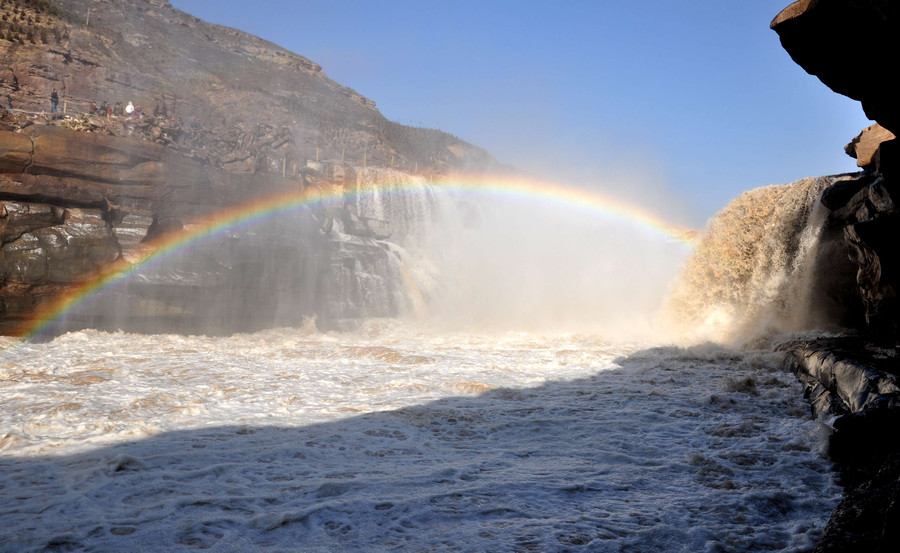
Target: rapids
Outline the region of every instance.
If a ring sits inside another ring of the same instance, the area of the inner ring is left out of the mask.
[[[0,369],[4,398],[0,412],[0,551],[327,551],[800,551],[811,548],[840,492],[821,453],[823,428],[809,418],[797,384],[769,349],[736,351],[717,346],[655,347],[588,334],[517,332],[432,332],[398,321],[372,320],[355,333],[324,334],[308,329],[281,329],[217,338],[80,331],[40,344],[9,344]]]

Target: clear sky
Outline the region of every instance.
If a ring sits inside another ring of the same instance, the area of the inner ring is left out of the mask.
[[[250,32],[321,64],[330,78],[374,100],[384,116],[401,123],[439,128],[486,149],[500,161],[542,176],[612,191],[636,201],[678,210],[684,222],[698,226],[744,190],[803,178],[856,170],[855,161],[843,154],[843,146],[869,123],[857,102],[836,94],[795,65],[768,24],[790,0],[610,0],[570,1],[458,0],[448,3],[429,0],[266,0],[170,0],[175,7],[208,21]]]

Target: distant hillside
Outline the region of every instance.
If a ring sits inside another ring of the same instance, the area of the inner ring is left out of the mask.
[[[26,111],[50,111],[49,95],[55,87],[68,111],[87,112],[90,102],[132,102],[146,113],[163,112],[182,121],[185,128],[201,129],[211,135],[243,129],[253,134],[259,125],[288,129],[299,159],[346,159],[347,163],[393,166],[401,169],[428,172],[490,168],[497,163],[486,151],[438,130],[409,127],[386,120],[371,100],[329,79],[319,64],[269,42],[237,30],[207,23],[172,7],[167,0],[0,0],[0,105]]]

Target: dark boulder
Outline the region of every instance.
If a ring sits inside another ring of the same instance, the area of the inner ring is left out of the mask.
[[[900,537],[897,532],[900,512],[900,358],[898,347],[882,345],[864,337],[844,336],[786,343],[778,348],[786,353],[786,363],[803,384],[814,415],[824,421],[832,420],[833,431],[829,438],[829,455],[837,462],[846,491],[845,497],[834,511],[815,549],[819,553],[836,553],[864,551],[896,552]]]
[[[900,4],[890,0],[797,0],[781,11],[771,23],[771,28],[777,32],[783,46],[795,62],[834,91],[859,101],[868,117],[894,133],[900,132],[900,107],[893,87],[888,85],[890,72],[895,69],[900,33]]]
[[[815,553],[857,553],[861,552],[882,553],[892,553],[897,551],[900,540],[900,455],[893,455],[885,461],[876,475],[870,480],[850,489],[834,511],[814,550]]]

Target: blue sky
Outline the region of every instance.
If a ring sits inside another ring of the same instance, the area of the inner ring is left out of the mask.
[[[374,100],[385,117],[402,123],[439,128],[487,149],[498,159],[542,177],[600,189],[654,207],[677,211],[682,222],[698,226],[744,190],[815,176],[855,170],[855,161],[843,154],[843,146],[869,123],[857,102],[836,94],[795,65],[767,25],[790,0],[693,0],[687,3],[662,0],[527,1],[495,0],[436,2],[426,0],[320,1],[170,0],[175,7],[208,21],[248,31],[319,63],[332,79]]]

